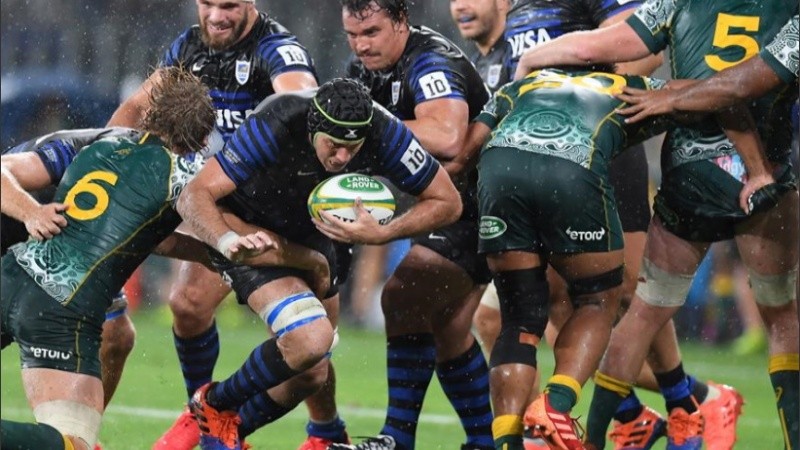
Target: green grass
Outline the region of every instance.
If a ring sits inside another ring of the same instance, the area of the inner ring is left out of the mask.
[[[134,319],[138,332],[137,344],[130,358],[120,387],[104,418],[101,440],[107,450],[149,449],[153,442],[171,423],[186,400],[182,381],[173,347],[168,314],[151,312],[135,314]],[[683,346],[685,367],[701,379],[711,379],[736,386],[746,398],[745,413],[739,421],[739,439],[736,449],[777,449],[783,447],[772,391],[766,372],[766,355],[744,358],[734,357],[722,349],[692,344]],[[344,328],[334,357],[338,378],[338,403],[351,435],[374,435],[381,427],[386,400],[384,339],[380,333]],[[217,378],[225,377],[238,367],[247,355],[265,336],[265,327],[251,314],[243,314],[231,306],[224,308],[219,321],[222,346],[222,352],[216,373]],[[456,449],[463,441],[463,433],[434,376],[418,430],[417,450]],[[301,405],[288,416],[251,436],[248,440],[258,450],[294,450],[305,437],[306,411]],[[12,346],[2,353],[1,413],[4,419],[33,420],[21,389],[17,347]],[[553,358],[549,349],[543,347],[539,353],[540,367],[545,375],[552,374]],[[591,396],[591,384],[589,382],[574,415],[585,415]],[[656,394],[645,393],[640,396],[649,404],[663,413],[663,402]],[[664,448],[663,439],[655,448]]]

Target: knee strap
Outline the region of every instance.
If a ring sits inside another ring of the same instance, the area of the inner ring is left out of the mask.
[[[774,307],[784,305],[789,303],[797,298],[796,286],[798,274],[798,266],[783,274],[773,275],[761,275],[748,268],[750,283],[757,303],[761,305]]]
[[[84,441],[90,448],[94,448],[98,437],[102,418],[101,414],[93,408],[85,404],[66,400],[55,400],[39,404],[33,411],[34,416],[37,422],[49,425],[59,431],[62,435],[75,437]]]
[[[549,290],[543,266],[538,268],[499,272],[493,276],[500,304],[501,318],[501,330],[491,355],[490,366],[515,363],[536,367],[536,347],[543,334],[548,320]]]
[[[259,314],[276,335],[280,336],[294,329],[316,320],[327,316],[325,309],[321,302],[309,291],[293,295],[267,305]]]
[[[575,298],[579,296],[592,294],[605,291],[621,285],[623,280],[624,266],[620,266],[607,272],[592,276],[571,281],[568,287],[569,296],[572,300],[573,306],[575,306]]]
[[[681,306],[685,303],[694,275],[672,274],[661,269],[645,257],[643,260],[639,275],[639,282],[636,289],[636,295],[640,298],[647,304],[659,307],[676,307]]]

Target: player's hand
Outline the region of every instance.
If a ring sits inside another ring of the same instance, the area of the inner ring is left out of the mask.
[[[740,206],[747,214],[751,214],[768,210],[777,204],[781,193],[779,187],[770,173],[758,176],[749,178],[742,189],[739,196],[739,202]]]
[[[356,213],[356,220],[353,222],[347,222],[332,215],[325,211],[320,211],[321,220],[312,218],[312,220],[318,230],[331,239],[342,242],[353,244],[381,244],[386,242],[384,235],[384,228],[378,222],[363,206],[361,199],[357,198],[353,207]]]
[[[667,114],[671,114],[675,112],[674,103],[679,91],[667,89],[655,90],[645,90],[628,87],[626,85],[616,97],[629,105],[616,110],[619,113],[629,117],[625,119],[625,123],[637,123],[649,117]]]
[[[70,206],[62,203],[49,203],[41,205],[31,212],[24,222],[27,231],[31,237],[38,241],[43,241],[51,238],[56,235],[60,234],[62,228],[67,225],[67,220],[62,213],[66,211]]]
[[[270,250],[274,250],[278,248],[277,243],[273,240],[264,231],[257,231],[257,232],[241,235],[228,246],[224,250],[223,254],[229,259],[234,262],[241,262],[245,260],[262,254]]]

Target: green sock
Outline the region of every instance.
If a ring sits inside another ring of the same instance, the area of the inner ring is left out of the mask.
[[[559,412],[568,413],[577,402],[577,395],[574,390],[566,386],[559,384],[548,384],[545,389],[550,405]]]
[[[796,370],[780,370],[774,371],[770,370],[770,379],[776,394],[776,402],[784,438],[785,448],[793,450],[800,449],[799,434],[800,436],[800,414],[798,414],[798,408],[800,408],[800,371]],[[775,360],[771,358],[771,369]]]
[[[495,450],[524,450],[523,440],[522,436],[515,436],[507,435],[494,440]]]
[[[62,450],[66,449],[65,438],[54,428],[45,424],[23,423],[10,421],[3,419],[0,424],[0,438],[3,450],[39,450],[43,449]]]
[[[618,407],[624,399],[631,391],[632,385],[603,374],[596,371],[595,380],[595,387],[588,414],[585,440],[593,444],[599,449],[605,448],[605,439],[608,428]]]

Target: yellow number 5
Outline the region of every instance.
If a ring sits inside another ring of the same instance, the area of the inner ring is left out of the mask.
[[[91,220],[101,215],[107,209],[109,202],[109,195],[105,188],[94,181],[104,181],[114,186],[118,179],[117,175],[111,172],[105,171],[94,171],[87,174],[78,181],[68,192],[65,199],[65,204],[70,205],[65,214],[79,220]],[[94,196],[96,200],[94,207],[87,209],[82,209],[75,204],[76,195],[84,193]]]
[[[714,70],[719,71],[733,66],[756,55],[759,50],[759,44],[753,37],[743,34],[731,34],[731,28],[741,28],[749,32],[757,32],[759,28],[760,18],[756,16],[739,16],[720,13],[717,18],[713,41],[715,47],[723,48],[735,46],[743,49],[745,53],[743,57],[735,61],[727,61],[716,55],[706,55],[705,60],[708,66]]]

